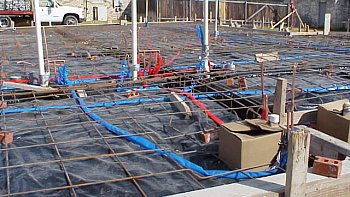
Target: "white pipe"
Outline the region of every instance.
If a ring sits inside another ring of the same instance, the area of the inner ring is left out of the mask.
[[[140,66],[138,63],[138,42],[137,23],[137,0],[132,0],[132,34],[133,40],[132,55],[133,73],[133,80],[137,80],[138,78],[138,73]]]
[[[42,86],[46,86],[46,82],[45,75],[46,75],[45,70],[44,60],[43,47],[42,34],[41,25],[41,21],[39,9],[40,9],[39,4],[39,0],[35,0],[34,2],[35,10],[35,24],[36,28],[37,44],[38,53],[39,71],[40,83]]]
[[[219,8],[219,0],[216,0],[215,5],[215,29],[214,31],[215,39],[217,39],[219,33],[218,30],[218,16],[219,12],[218,14]]]
[[[205,70],[206,72],[210,72],[209,63],[209,19],[208,21],[209,15],[209,2],[210,1],[206,0],[204,2],[204,38],[203,55],[203,59],[205,63]]]

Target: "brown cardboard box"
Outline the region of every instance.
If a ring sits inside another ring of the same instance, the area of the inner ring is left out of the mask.
[[[281,137],[281,133],[282,129],[276,133],[276,128],[272,131],[264,131],[254,126],[244,122],[222,124],[222,129],[219,136],[220,140],[219,151],[219,156],[223,161],[227,163],[229,167],[233,170],[252,167],[266,164],[270,163],[278,151],[279,146],[278,145]],[[268,167],[263,167],[252,170],[253,171],[257,171],[264,170]]]
[[[350,117],[344,116],[343,117],[341,113],[344,102],[349,102],[348,98],[344,100],[341,100],[321,105],[319,107],[317,115],[317,130],[321,131],[327,134],[337,138],[346,142],[350,142]]]

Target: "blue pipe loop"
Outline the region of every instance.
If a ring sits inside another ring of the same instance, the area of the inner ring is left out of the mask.
[[[60,85],[67,85],[67,86],[79,84],[84,83],[90,83],[95,82],[101,80],[97,78],[90,79],[74,80],[69,80],[68,73],[68,65],[66,64],[63,66],[59,66],[58,69],[58,76],[55,76],[55,82]]]
[[[262,90],[243,90],[245,91],[240,91],[234,92],[235,94],[240,95],[262,95]],[[264,94],[269,95],[270,95],[274,94],[275,90],[264,90]]]
[[[171,158],[178,162],[179,164],[200,174],[203,176],[216,176],[221,178],[240,179],[258,178],[261,177],[270,176],[281,172],[280,168],[274,168],[270,170],[259,172],[235,172],[224,170],[206,170],[202,167],[170,151],[166,150],[158,150],[162,148],[151,142],[145,138],[138,136],[131,136],[130,137],[131,133],[116,126],[106,121],[102,118],[96,114],[91,111],[89,107],[87,107],[85,101],[77,96],[76,91],[71,91],[72,98],[75,98],[81,109],[93,120],[97,123],[104,127],[111,132],[117,135],[123,136],[128,140],[138,145],[147,150],[153,150],[162,156]],[[282,154],[281,160],[280,167],[285,168],[287,160],[287,154]]]

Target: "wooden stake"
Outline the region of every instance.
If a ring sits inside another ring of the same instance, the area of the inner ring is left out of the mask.
[[[286,117],[285,118],[286,98],[287,84],[287,80],[283,78],[278,78],[276,84],[274,101],[273,112],[274,114],[278,114],[280,117],[280,125],[284,125]]]
[[[294,123],[294,116],[295,100],[295,94],[296,88],[295,88],[297,68],[298,65],[296,64],[294,64],[293,69],[292,86],[292,93],[291,110],[291,128],[293,131]]]
[[[291,132],[288,143],[288,157],[287,170],[286,179],[285,196],[292,197],[302,197],[306,196],[306,183],[308,164],[309,153],[310,143],[310,133],[303,129],[296,132]]]

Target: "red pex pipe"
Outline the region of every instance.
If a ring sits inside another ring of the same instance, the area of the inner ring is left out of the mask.
[[[210,118],[218,125],[220,125],[224,124],[224,121],[222,120],[210,111],[204,104],[199,101],[191,94],[181,90],[171,89],[169,91],[185,95],[188,98],[196,105],[204,111],[208,116]]]
[[[29,80],[25,79],[14,79],[12,80],[4,80],[7,82],[21,83],[25,83],[25,84],[29,83]]]

